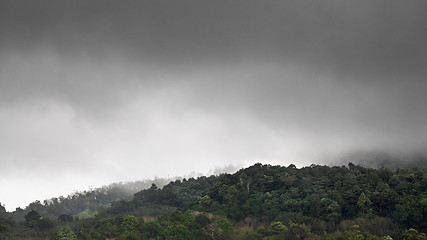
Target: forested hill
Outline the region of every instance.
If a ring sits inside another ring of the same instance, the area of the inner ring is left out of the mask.
[[[130,200],[133,198],[133,194],[149,187],[153,184],[155,184],[161,187],[170,182],[170,179],[156,178],[157,179],[139,181],[114,183],[109,185],[80,192],[77,191],[65,197],[61,196],[45,200],[42,202],[38,200],[31,203],[23,209],[19,208],[12,212],[7,214],[3,212],[3,216],[10,217],[18,221],[24,220],[25,215],[33,210],[45,216],[49,216],[58,217],[62,214],[70,215],[75,217],[84,218],[92,217],[101,209],[111,206],[114,202],[122,200]],[[0,209],[0,219],[2,217]]]
[[[136,193],[133,202],[134,206],[151,206],[156,204],[166,206],[172,206],[182,210],[190,209],[224,215],[233,220],[240,221],[250,216],[270,221],[295,222],[303,222],[319,219],[336,224],[344,220],[354,219],[367,214],[388,219],[402,227],[414,227],[423,231],[427,231],[427,170],[423,168],[399,169],[395,171],[385,168],[376,170],[362,167],[351,163],[346,167],[331,167],[314,165],[298,169],[293,165],[286,167],[257,164],[232,174],[222,174],[213,185],[214,177],[171,182],[162,189],[153,188]]]
[[[81,220],[72,217],[66,221],[52,219],[50,227],[46,227],[47,215],[38,217],[32,223],[27,214],[25,223],[17,225],[10,221],[3,220],[3,228],[0,227],[0,239],[13,238],[15,232],[21,227],[35,236],[44,236],[48,233],[53,239],[58,232],[64,231],[75,235],[80,239],[105,239],[109,238],[122,239],[406,239],[426,239],[427,225],[427,168],[417,168],[391,170],[386,168],[376,169],[365,168],[351,163],[347,166],[337,166],[333,167],[313,165],[299,169],[292,165],[287,167],[257,164],[234,173],[216,176],[193,178],[173,181],[161,188],[154,184],[149,188],[136,193],[133,199],[117,201],[110,207],[101,209],[93,218]]]

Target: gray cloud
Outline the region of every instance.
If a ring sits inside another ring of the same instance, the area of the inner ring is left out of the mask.
[[[184,175],[190,172],[204,172],[230,164],[243,165],[257,162],[309,164],[324,157],[353,150],[422,151],[427,137],[426,81],[427,35],[424,30],[427,20],[424,1],[311,1],[242,0],[220,1],[194,0],[172,1],[161,0],[151,1],[6,1],[0,3],[0,155],[0,187],[11,189],[9,182],[17,181],[16,187],[27,186],[36,180],[46,184],[48,176],[58,181],[63,178],[70,192],[77,187],[166,175]],[[16,204],[16,199],[10,191],[0,199],[10,199],[6,206]],[[48,197],[53,191],[36,197]]]

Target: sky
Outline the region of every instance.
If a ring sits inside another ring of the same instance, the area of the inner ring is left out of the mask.
[[[369,0],[348,1],[334,0],[178,0],[70,0],[1,0],[0,8],[0,202],[10,211],[33,202],[115,182],[204,173],[226,166],[244,167],[258,162],[272,164],[305,166],[314,163],[325,163],[330,158],[353,151],[424,152],[427,138],[427,33],[427,1]]]

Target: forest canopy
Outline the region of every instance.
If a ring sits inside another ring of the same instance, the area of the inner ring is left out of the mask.
[[[398,169],[394,170],[386,168],[372,169],[349,163],[348,166],[327,166],[313,165],[299,169],[292,164],[286,167],[258,164],[240,170],[233,174],[225,174],[173,180],[162,187],[153,182],[142,190],[135,193],[133,197],[117,198],[108,205],[101,196],[109,195],[96,190],[56,201],[34,202],[25,209],[18,209],[14,212],[8,213],[0,207],[0,239],[17,239],[29,236],[35,239],[44,239],[48,236],[53,239],[61,239],[65,235],[79,239],[406,239],[426,239],[427,225],[427,168]],[[64,203],[82,211],[71,211],[72,207],[64,208]]]

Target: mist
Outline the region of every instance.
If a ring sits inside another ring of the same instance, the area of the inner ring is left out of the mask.
[[[427,62],[425,1],[402,2],[398,1],[270,1],[243,0],[221,1],[188,0],[178,1],[57,1],[1,1],[0,10],[0,200],[9,211],[38,199],[44,199],[114,182],[173,176],[183,176],[192,172],[205,173],[228,165],[247,166],[257,162],[284,165],[295,164],[299,167],[314,163],[326,164],[345,154],[357,151],[376,151],[399,155],[425,153],[427,134],[427,75],[425,66]]]

